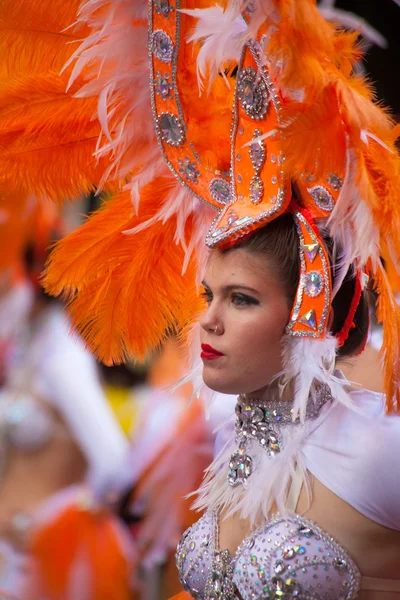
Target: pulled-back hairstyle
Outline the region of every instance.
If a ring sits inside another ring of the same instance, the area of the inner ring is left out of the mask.
[[[251,253],[264,254],[269,258],[276,275],[286,291],[289,309],[293,306],[299,281],[300,273],[299,239],[293,217],[290,213],[285,213],[234,246],[234,248],[242,248]],[[343,345],[338,351],[338,358],[345,358],[353,355],[363,348],[368,335],[369,319],[368,299],[363,291],[353,320],[354,326],[350,330],[347,338]],[[355,291],[356,281],[352,270],[350,268],[332,303],[333,313],[333,319],[330,329],[331,333],[335,335],[340,332],[349,313]],[[331,267],[332,282],[335,283],[336,271],[332,258],[333,250],[333,242],[331,238],[323,235],[328,251]]]

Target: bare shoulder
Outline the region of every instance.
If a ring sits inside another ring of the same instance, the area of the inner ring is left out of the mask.
[[[306,489],[302,490],[296,512],[305,516],[316,523],[339,542],[349,553],[357,564],[363,576],[389,578],[398,579],[400,564],[399,558],[400,532],[383,526],[366,517],[357,510],[334,493],[317,479],[311,475],[312,491],[312,499],[310,505],[307,498]]]

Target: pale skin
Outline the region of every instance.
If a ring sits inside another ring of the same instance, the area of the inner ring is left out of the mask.
[[[265,255],[250,253],[245,249],[238,248],[225,253],[215,250],[211,254],[204,280],[204,293],[208,306],[201,319],[201,343],[209,345],[225,355],[215,360],[204,360],[203,377],[207,386],[221,393],[259,395],[278,384],[270,381],[282,370],[281,341],[291,311],[285,289],[276,276],[273,265]],[[346,548],[355,560],[364,576],[370,577],[396,579],[400,578],[400,532],[386,528],[370,520],[338,497],[316,479],[312,478],[313,492],[312,501],[310,506],[303,488],[295,511],[314,521]],[[225,520],[222,515],[220,526],[220,547],[229,550],[232,556],[243,539],[251,533],[249,523],[235,515]],[[358,597],[364,600],[400,598],[400,593],[363,592]]]

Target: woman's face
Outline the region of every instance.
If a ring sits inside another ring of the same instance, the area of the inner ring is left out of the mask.
[[[204,294],[208,307],[200,320],[203,368],[203,378],[206,385],[216,391],[229,394],[245,394],[261,392],[282,369],[281,348],[282,337],[290,315],[289,303],[283,286],[277,279],[267,257],[261,254],[250,253],[244,249],[239,248],[223,253],[217,250],[211,253],[205,277],[203,282]]]

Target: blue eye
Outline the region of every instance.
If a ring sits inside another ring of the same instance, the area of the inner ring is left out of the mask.
[[[231,299],[233,304],[237,306],[259,305],[259,301],[254,298],[251,297],[244,294],[238,293],[233,293]]]

